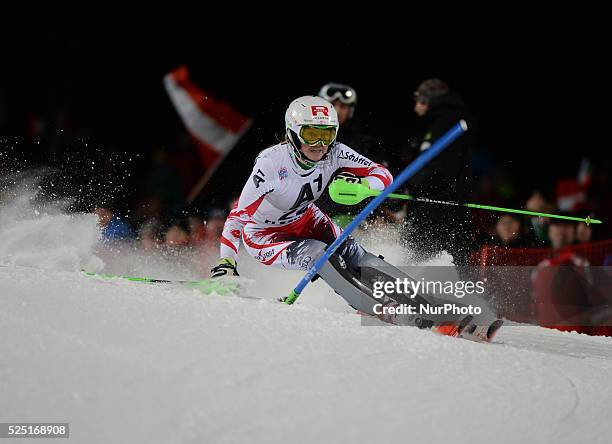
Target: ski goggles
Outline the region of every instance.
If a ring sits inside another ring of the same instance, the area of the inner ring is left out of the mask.
[[[300,126],[299,136],[300,140],[304,143],[311,146],[317,145],[319,143],[326,145],[330,145],[336,139],[337,130],[335,126]]]
[[[355,90],[349,86],[337,84],[328,84],[321,88],[320,96],[331,102],[338,100],[345,104],[351,105],[355,105],[357,98]]]

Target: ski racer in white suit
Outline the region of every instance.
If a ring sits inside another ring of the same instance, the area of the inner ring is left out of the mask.
[[[262,151],[256,159],[253,170],[244,187],[237,203],[225,222],[221,240],[219,264],[211,270],[212,278],[229,274],[238,275],[236,262],[241,238],[249,254],[260,263],[286,269],[308,270],[324,251],[341,233],[341,229],[314,204],[331,180],[359,181],[370,188],[382,190],[392,183],[393,178],[386,168],[359,154],[351,148],[335,141],[339,126],[336,112],[332,104],[320,97],[306,96],[294,100],[285,112],[286,141]],[[430,315],[423,317],[418,307],[440,305],[444,301],[414,293],[389,292],[382,295],[373,291],[376,283],[409,279],[414,280],[402,271],[387,263],[384,258],[368,252],[349,236],[318,271],[318,275],[355,309],[390,323],[428,328],[437,325],[450,326],[445,335],[464,330],[472,320],[472,316]],[[376,311],[375,306],[395,306],[405,304],[415,307],[414,313],[383,313]],[[494,324],[484,324],[487,335]]]
[[[286,269],[307,270],[326,247],[341,233],[341,229],[323,212],[314,203],[325,190],[329,182],[339,174],[346,179],[360,182],[376,190],[381,190],[392,183],[393,177],[386,168],[359,154],[350,147],[335,141],[339,125],[336,111],[330,103],[320,97],[306,96],[294,100],[289,106],[285,114],[286,140],[262,151],[257,157],[251,174],[244,186],[236,206],[230,213],[225,223],[220,246],[220,263],[211,270],[213,278],[231,273],[238,276],[236,263],[241,237],[248,253],[260,263]],[[347,265],[356,267],[359,259],[366,251],[350,237],[335,253],[343,258]]]

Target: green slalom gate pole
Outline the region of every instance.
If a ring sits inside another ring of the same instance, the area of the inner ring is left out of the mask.
[[[411,177],[415,174],[427,163],[460,136],[467,130],[467,125],[465,121],[461,120],[439,139],[428,149],[423,152],[400,173],[395,179],[393,183],[378,194],[353,220],[344,230],[341,234],[324,252],[315,262],[291,293],[283,301],[290,305],[295,302],[303,290],[326,262],[329,258],[359,224],[386,199],[389,194],[396,190]]]
[[[512,213],[550,218],[561,219],[589,224],[599,224],[603,222],[597,219],[593,219],[589,217],[583,218],[516,209],[470,203],[462,203],[447,201],[443,201],[426,198],[422,198],[401,194],[390,194],[386,197],[391,198],[415,201],[418,202],[457,206],[500,212]],[[341,180],[335,180],[329,187],[329,193],[331,198],[337,203],[345,205],[354,205],[367,198],[379,195],[381,191],[371,189],[358,183],[351,183]]]

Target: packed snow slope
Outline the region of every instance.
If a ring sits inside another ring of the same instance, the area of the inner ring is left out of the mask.
[[[270,270],[241,258],[243,275],[248,277],[245,293],[265,300],[203,295],[196,290],[170,285],[154,285],[89,278],[80,272],[80,267],[113,268],[95,256],[95,222],[87,215],[39,215],[5,219],[0,228],[2,263],[0,270],[0,422],[70,422],[70,442],[85,443],[281,443],[342,442],[548,443],[606,443],[612,441],[612,340],[522,326],[503,328],[493,344],[480,344],[406,327],[367,327],[320,281],[309,287],[296,306],[275,303],[273,298],[288,293],[301,274]],[[65,237],[61,244],[44,243],[46,232]],[[39,238],[39,249],[31,245],[32,238]]]

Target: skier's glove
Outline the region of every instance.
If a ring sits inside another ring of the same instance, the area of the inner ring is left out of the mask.
[[[239,276],[237,269],[237,264],[235,260],[228,258],[221,258],[218,265],[217,265],[211,269],[211,277],[216,278],[228,275],[231,271],[231,275],[235,276]]]

